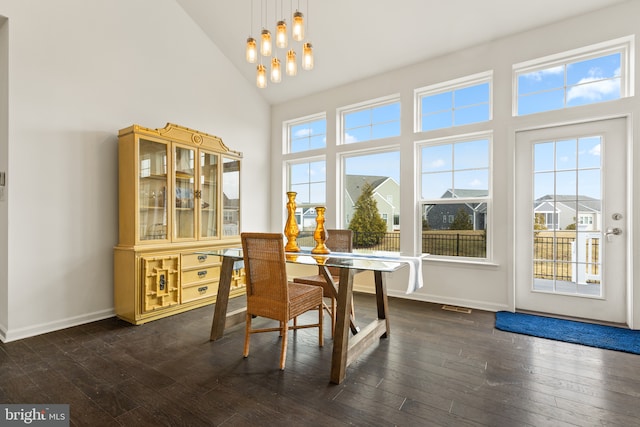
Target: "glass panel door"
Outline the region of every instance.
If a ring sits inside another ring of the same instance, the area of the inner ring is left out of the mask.
[[[239,193],[240,189],[240,160],[231,158],[223,157],[223,192],[222,196],[223,200],[223,236],[232,236],[240,234],[240,197]]]
[[[174,234],[177,239],[191,239],[195,238],[195,156],[195,150],[186,147],[176,146],[174,157],[175,183],[175,203]]]
[[[167,240],[167,224],[168,214],[166,196],[166,190],[168,186],[167,169],[168,148],[167,144],[142,139],[139,142],[139,152],[138,156],[139,166],[139,181],[138,196],[139,218],[139,237],[140,241],[155,240]]]
[[[218,179],[218,155],[202,151],[200,153],[200,189],[201,193],[200,206],[200,238],[218,237],[218,201],[217,197]]]

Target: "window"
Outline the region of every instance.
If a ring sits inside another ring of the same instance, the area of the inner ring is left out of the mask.
[[[488,121],[491,119],[491,85],[492,73],[488,72],[418,89],[415,91],[416,107],[416,131],[421,132]]]
[[[420,179],[420,188],[422,212],[422,252],[437,256],[477,258],[487,258],[487,230],[490,196],[490,169],[491,135],[487,133],[422,142],[418,144],[421,168]]]
[[[632,47],[633,38],[624,38],[590,47],[514,65],[514,80],[516,85],[514,105],[514,115],[524,115],[613,100],[632,95],[630,81],[632,64],[628,57]]]
[[[392,137],[400,135],[400,103],[396,96],[395,98],[367,102],[356,106],[345,107],[339,111],[342,123],[341,142],[345,144]]]
[[[400,206],[389,202],[389,200],[400,200],[400,152],[395,150],[389,151],[343,155],[343,208],[344,228],[351,228],[354,232],[354,249],[376,249],[388,251],[400,251],[400,246],[399,226],[395,226],[390,219],[400,215]],[[375,208],[379,217],[379,222],[372,215]]]
[[[296,198],[296,216],[300,230],[313,230],[315,227],[315,206],[324,206],[326,202],[326,170],[325,159],[321,160],[288,163],[288,189],[297,193]]]
[[[321,149],[326,147],[326,119],[324,115],[293,121],[285,124],[287,130],[288,140],[288,152],[293,153],[317,149]]]

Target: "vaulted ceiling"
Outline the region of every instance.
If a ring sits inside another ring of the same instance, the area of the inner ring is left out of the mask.
[[[176,0],[213,41],[223,53],[251,83],[255,84],[256,65],[245,62],[245,42],[249,34],[258,39],[262,20],[273,33],[276,21],[285,15],[290,25],[290,9],[298,9],[303,12],[309,26],[307,36],[314,46],[315,66],[312,71],[299,71],[296,77],[284,77],[281,84],[271,84],[260,92],[268,103],[276,104],[445,54],[454,51],[607,7],[627,0],[402,0],[395,1],[384,0]]]

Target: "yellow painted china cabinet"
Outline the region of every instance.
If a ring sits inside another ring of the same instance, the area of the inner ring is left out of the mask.
[[[114,251],[114,296],[115,310],[118,317],[133,324],[140,324],[213,303],[216,299],[221,261],[220,257],[201,254],[197,252],[240,245],[240,165],[242,154],[227,147],[218,137],[177,125],[168,123],[164,128],[152,129],[134,125],[119,131],[119,242]],[[244,293],[243,269],[234,271],[231,297]]]

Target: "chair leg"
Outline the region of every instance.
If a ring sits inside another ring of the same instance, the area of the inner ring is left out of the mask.
[[[287,346],[288,330],[289,326],[288,322],[281,322],[282,327],[281,331],[282,337],[281,351],[280,362],[280,370],[284,370],[285,368],[286,356],[287,350]]]
[[[244,350],[243,355],[245,358],[248,357],[249,353],[250,338],[251,332],[251,323],[252,317],[251,315],[247,313],[246,318],[245,335]]]
[[[336,317],[336,299],[332,297],[331,298],[331,313],[330,311],[331,319],[331,337],[334,338],[335,329]]]
[[[319,306],[319,346],[323,348],[324,342],[323,329],[324,309],[324,302],[321,302]]]

